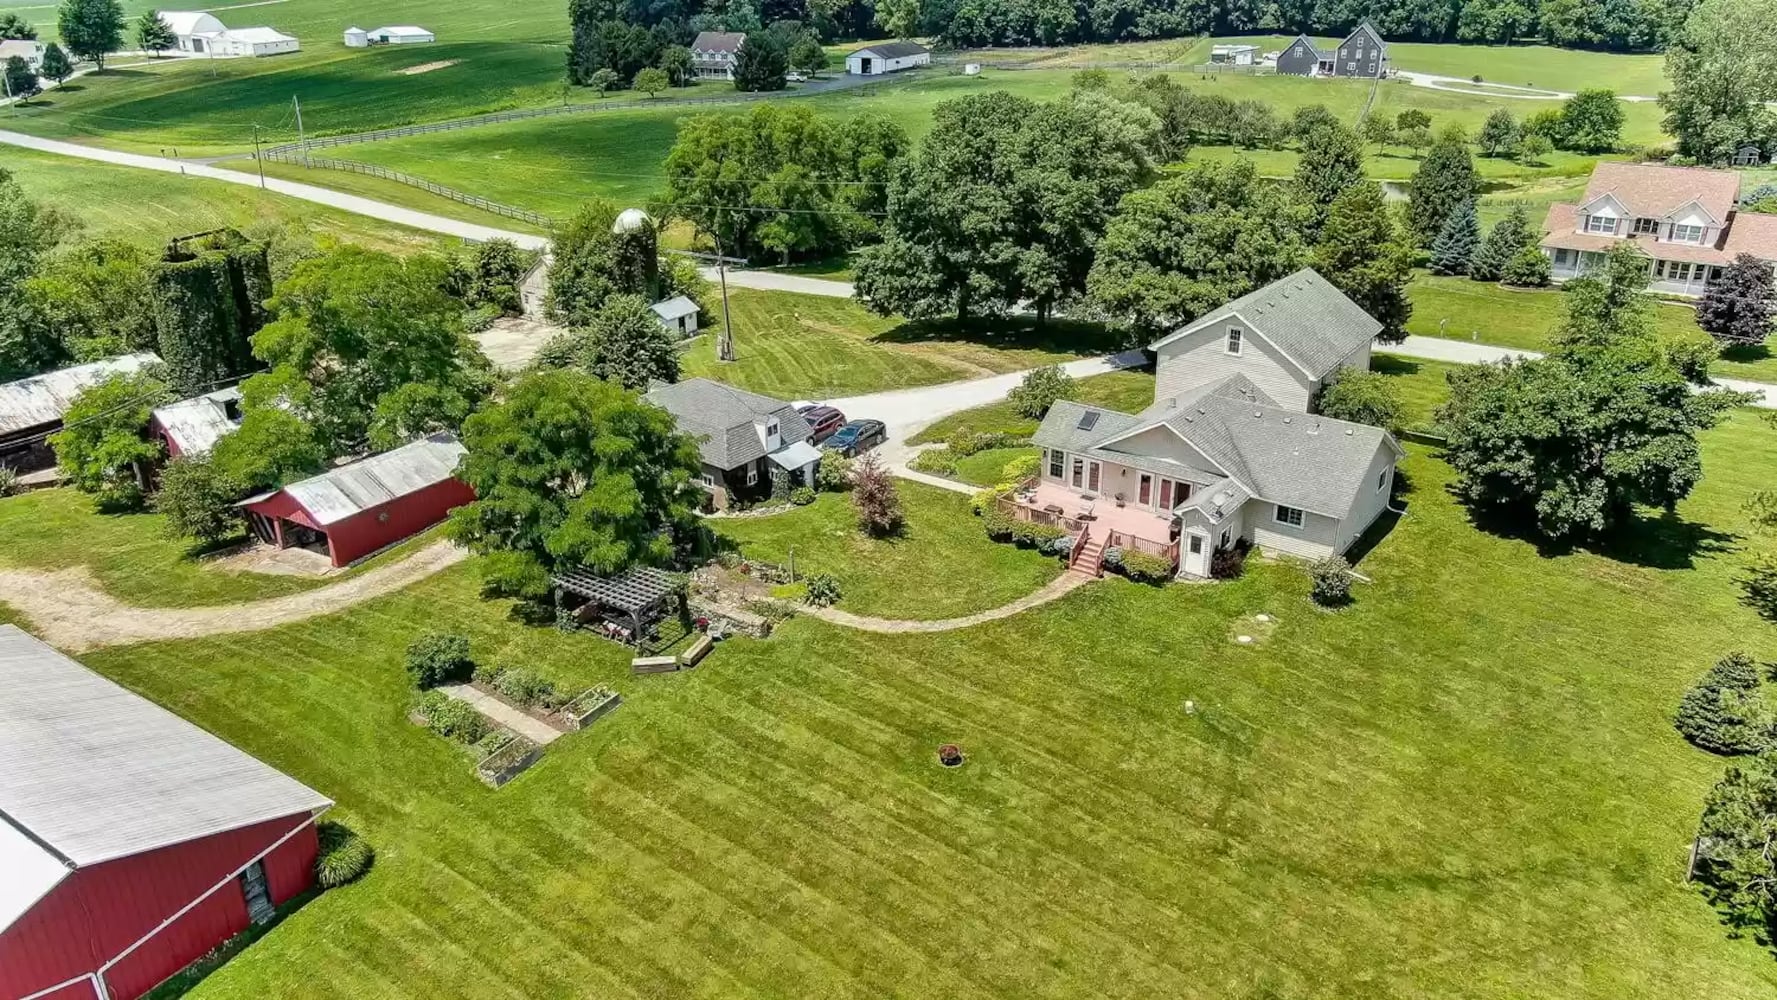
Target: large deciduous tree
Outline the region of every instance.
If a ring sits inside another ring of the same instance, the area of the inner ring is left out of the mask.
[[[242,514],[232,506],[246,492],[243,486],[223,472],[208,454],[186,455],[175,457],[161,470],[159,487],[153,499],[153,508],[165,518],[167,535],[178,538],[192,538],[202,543],[211,544],[242,534],[244,526]]]
[[[1521,128],[1517,120],[1510,111],[1504,108],[1499,108],[1492,112],[1485,121],[1477,137],[1477,143],[1487,157],[1497,157],[1509,155],[1515,148],[1521,136]]]
[[[1409,219],[1420,245],[1428,247],[1443,229],[1449,217],[1477,198],[1479,194],[1478,175],[1464,135],[1459,128],[1450,127],[1440,134],[1415,173],[1409,191]]]
[[[1777,316],[1777,291],[1773,287],[1773,267],[1771,263],[1743,252],[1736,257],[1717,280],[1709,284],[1697,310],[1697,324],[1724,346],[1755,346],[1763,344],[1773,331],[1773,319]]]
[[[64,429],[49,437],[61,474],[79,490],[93,495],[100,507],[110,510],[133,510],[142,506],[148,464],[162,456],[161,443],[145,439],[143,433],[153,408],[172,399],[166,384],[147,371],[127,374],[115,374],[77,394],[64,415]]]
[[[0,166],[0,381],[9,381],[46,370],[67,357],[64,342],[55,329],[42,321],[28,295],[28,281],[36,274],[46,254],[61,240],[67,228],[67,220],[28,197],[11,173]]]
[[[65,50],[58,43],[50,42],[45,48],[39,69],[42,76],[55,82],[59,85],[73,75],[74,67]]]
[[[1309,262],[1320,274],[1384,326],[1377,339],[1385,343],[1397,343],[1404,339],[1413,304],[1406,294],[1415,256],[1409,236],[1397,225],[1375,182],[1361,181],[1348,187],[1333,201],[1321,230],[1321,240],[1313,249]]]
[[[1333,202],[1346,190],[1355,184],[1366,183],[1363,167],[1361,139],[1353,130],[1336,120],[1316,120],[1299,137],[1301,154],[1295,174],[1296,185],[1313,210],[1313,229],[1318,230]]]
[[[1588,153],[1601,153],[1615,150],[1620,142],[1622,128],[1626,120],[1626,112],[1612,90],[1601,88],[1584,89],[1567,100],[1562,108],[1560,142],[1562,148]]]
[[[33,40],[37,38],[37,33],[33,25],[21,15],[13,11],[2,11],[0,15],[0,40]]]
[[[499,593],[535,599],[546,596],[551,570],[582,567],[608,575],[638,564],[666,564],[695,531],[702,493],[695,480],[701,469],[696,443],[678,432],[670,415],[619,386],[569,368],[524,375],[494,404],[468,418],[462,434],[467,451],[457,475],[475,490],[478,499],[452,512],[448,530],[454,539],[484,557],[481,565],[489,585]]]
[[[26,285],[26,293],[37,318],[60,338],[64,352],[76,361],[90,361],[131,352],[159,350],[151,303],[150,278],[151,255],[135,244],[115,239],[103,239],[74,245],[49,256]]]
[[[736,57],[733,72],[734,89],[744,92],[782,91],[787,86],[786,77],[789,67],[789,52],[783,41],[774,32],[750,33]]]
[[[1101,241],[1088,284],[1091,303],[1107,317],[1147,340],[1234,298],[1297,270],[1308,256],[1303,237],[1307,208],[1274,185],[1262,180],[1249,160],[1229,163],[1193,163],[1150,188],[1127,194]]]
[[[4,74],[5,92],[20,104],[25,104],[29,99],[42,91],[38,75],[21,56],[10,56],[0,66],[0,74]]]
[[[58,17],[58,32],[66,49],[78,58],[91,61],[101,70],[108,55],[122,47],[124,16],[120,0],[62,0]]]
[[[1704,163],[1726,163],[1738,148],[1750,142],[1770,143],[1777,135],[1768,103],[1777,99],[1777,32],[1772,31],[1773,8],[1769,0],[1699,0],[1666,53],[1666,72],[1673,86],[1659,97],[1665,111],[1664,130],[1677,138],[1680,153]]]
[[[586,327],[561,334],[544,344],[535,361],[544,368],[571,367],[640,391],[655,381],[676,382],[680,374],[680,358],[675,339],[642,298],[630,294],[610,297]]]

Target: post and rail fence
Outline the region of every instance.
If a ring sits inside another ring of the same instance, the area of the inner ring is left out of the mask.
[[[293,153],[290,146],[264,150],[260,154],[261,160],[285,163],[315,169],[325,169],[360,174],[398,182],[456,202],[507,218],[519,220],[546,230],[554,230],[557,222],[549,216],[466,193],[426,180],[386,168],[354,161],[311,157],[305,157],[298,147]]]

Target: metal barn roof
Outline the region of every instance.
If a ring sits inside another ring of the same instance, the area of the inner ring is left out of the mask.
[[[0,385],[0,436],[59,422],[79,393],[112,375],[132,373],[161,359],[150,353],[138,353],[94,362],[26,378]]]
[[[394,450],[367,458],[285,487],[284,491],[300,504],[320,525],[332,524],[369,509],[417,492],[452,478],[459,460],[467,450],[453,434],[441,433],[422,438]]]
[[[205,453],[220,439],[238,428],[239,422],[229,416],[228,404],[240,402],[241,394],[238,388],[230,387],[153,409],[152,415],[183,454]]]
[[[0,869],[8,873],[0,882],[0,932],[4,930],[19,919],[73,871],[62,860],[0,816]]]
[[[0,811],[44,853],[53,853],[78,868],[297,814],[318,812],[331,806],[331,800],[213,735],[95,673],[14,626],[0,626],[0,758]],[[0,862],[27,857],[14,838],[0,839]]]

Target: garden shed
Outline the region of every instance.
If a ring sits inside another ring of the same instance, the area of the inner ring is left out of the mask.
[[[454,435],[442,432],[237,503],[248,515],[250,529],[261,540],[280,548],[301,547],[328,554],[332,565],[341,568],[441,522],[452,509],[474,500],[474,490],[453,476],[465,449]]]
[[[669,645],[690,629],[686,581],[674,574],[658,568],[637,566],[615,575],[599,575],[582,567],[553,573],[551,582],[557,609],[573,614],[579,623],[599,627],[605,635],[642,649],[655,645]],[[660,628],[670,618],[675,619],[677,630]]]
[[[315,819],[333,804],[323,795],[62,654],[14,626],[0,625],[0,772],[0,996],[62,1000],[132,1000],[253,924],[268,922],[280,906],[312,887],[318,843]]]

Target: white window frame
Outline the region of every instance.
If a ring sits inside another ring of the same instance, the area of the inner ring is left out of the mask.
[[[1672,227],[1669,242],[1698,245],[1702,243],[1707,227],[1699,225],[1683,225],[1675,223]]]
[[[758,480],[758,469],[756,464],[750,463],[747,467],[746,485],[753,486],[757,484]]]
[[[1225,529],[1220,533],[1219,548],[1224,549],[1229,548],[1231,540],[1230,530]]]
[[[1617,220],[1608,216],[1598,215],[1587,215],[1584,230],[1587,234],[1600,235],[1615,235]]]
[[[1274,508],[1274,523],[1298,529],[1302,527],[1305,519],[1304,511],[1300,508],[1276,504]]]
[[[702,472],[699,478],[703,486],[714,489],[717,485],[715,476],[708,472]]]
[[[1224,350],[1226,354],[1233,356],[1240,356],[1243,352],[1244,330],[1238,326],[1232,326],[1226,329],[1224,341]]]
[[[1081,456],[1075,455],[1070,458],[1069,476],[1066,482],[1075,489],[1083,489],[1085,481],[1085,459]]]
[[[1387,485],[1389,476],[1389,469],[1384,469],[1379,473],[1377,490],[1381,491],[1385,489]]]
[[[1061,481],[1065,481],[1066,461],[1066,455],[1061,449],[1050,449],[1046,468],[1049,474],[1049,478]]]

